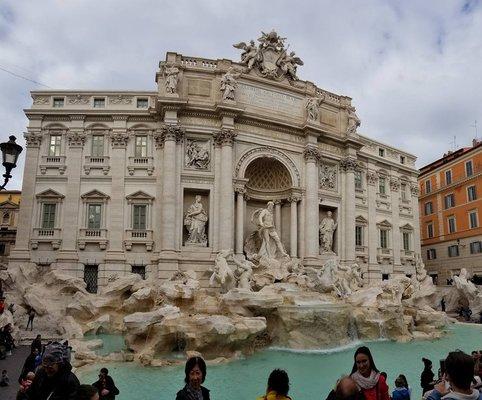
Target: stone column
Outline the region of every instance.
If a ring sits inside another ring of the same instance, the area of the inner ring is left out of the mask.
[[[290,203],[290,256],[297,259],[298,254],[297,249],[298,243],[298,239],[297,235],[298,231],[297,216],[297,203],[300,199],[296,196],[291,196],[287,199]]]
[[[376,217],[376,210],[378,174],[373,170],[368,170],[367,175],[368,210],[368,259],[369,257],[368,266],[368,276],[366,277],[370,283],[370,281],[377,281],[381,280],[381,275],[377,257],[378,247],[378,241],[379,241]]]
[[[26,142],[26,150],[22,190],[22,195],[18,218],[18,222],[15,246],[10,255],[10,259],[29,259],[29,242],[32,232],[34,221],[34,216],[36,177],[38,168],[40,147],[42,140],[42,133],[40,127],[29,127],[24,135]]]
[[[159,252],[163,246],[161,244],[162,240],[162,227],[160,223],[162,212],[163,203],[162,200],[163,178],[164,174],[163,163],[163,150],[164,144],[163,139],[162,128],[157,128],[153,135],[155,146],[154,164],[156,180],[156,197],[153,206],[153,219],[151,220],[155,247],[155,251]]]
[[[274,212],[275,223],[275,227],[280,237],[281,237],[281,200],[274,200],[275,207]]]
[[[401,265],[401,247],[402,249],[401,240],[400,226],[399,209],[399,193],[400,183],[398,178],[392,177],[390,180],[391,197],[392,215],[392,239],[393,261],[393,273],[402,272]]]
[[[220,249],[229,249],[233,247],[233,234],[234,226],[233,222],[234,208],[233,175],[232,155],[234,138],[238,134],[232,129],[223,128],[215,134],[215,140],[221,147],[221,153],[220,206],[219,214],[220,218],[219,225],[219,243]]]
[[[355,262],[355,172],[359,167],[356,158],[350,155],[341,161],[341,167],[345,172],[345,191],[344,195],[346,198],[344,214],[344,222],[345,241],[344,245],[345,249],[345,256],[344,260],[346,264]]]
[[[176,143],[181,141],[184,135],[184,131],[179,125],[167,124],[162,128],[162,139],[164,143],[163,162],[163,203],[161,211],[161,251],[176,251],[176,240],[175,235],[177,231],[176,226],[176,208],[177,204],[176,197]]]
[[[236,254],[243,254],[243,249],[244,239],[243,235],[244,231],[244,195],[247,191],[243,188],[239,187],[235,188],[236,194],[236,237],[235,250]]]
[[[318,175],[318,163],[320,159],[320,153],[316,145],[312,144],[306,146],[303,154],[306,162],[305,169],[306,177],[305,182],[306,186],[305,205],[305,252],[304,257],[314,259],[318,257],[319,253],[319,239],[318,235],[319,223]]]

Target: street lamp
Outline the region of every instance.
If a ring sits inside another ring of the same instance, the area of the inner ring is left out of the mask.
[[[16,167],[17,160],[20,153],[22,152],[23,148],[15,142],[17,137],[11,135],[8,142],[0,143],[0,149],[2,153],[3,167],[4,165],[6,173],[2,176],[5,178],[4,183],[0,188],[0,190],[3,190],[11,177],[12,177],[10,173],[12,169]]]

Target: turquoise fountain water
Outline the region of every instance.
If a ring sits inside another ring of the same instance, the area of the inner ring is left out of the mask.
[[[209,366],[205,386],[211,389],[211,399],[242,400],[254,399],[264,393],[267,377],[273,368],[283,368],[288,372],[291,383],[290,395],[294,400],[303,399],[324,399],[340,376],[351,372],[354,349],[362,343],[358,342],[344,348],[298,352],[280,349],[262,351],[246,359],[215,366]],[[384,341],[367,343],[373,353],[376,364],[379,369],[387,372],[390,391],[394,386],[394,379],[401,373],[405,374],[412,389],[413,399],[419,399],[421,395],[419,379],[423,366],[421,357],[427,357],[433,361],[435,374],[440,361],[450,350],[459,349],[467,352],[482,348],[482,325],[456,325],[449,328],[449,333],[440,340],[403,343]],[[134,363],[113,364],[107,365],[121,393],[118,400],[174,400],[176,392],[183,386],[183,367],[151,368],[143,368]],[[90,383],[96,380],[98,369],[83,372],[80,376],[81,382]]]

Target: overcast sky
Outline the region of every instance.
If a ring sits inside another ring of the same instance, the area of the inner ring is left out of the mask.
[[[13,132],[24,146],[23,136],[27,123],[23,110],[31,105],[30,91],[48,88],[13,75],[18,75],[57,89],[120,89],[155,90],[154,77],[159,60],[164,60],[166,51],[174,51],[185,55],[238,60],[240,52],[231,44],[258,38],[261,31],[276,30],[306,64],[298,69],[299,77],[327,90],[352,97],[362,124],[360,133],[415,154],[420,167],[436,159],[453,146],[454,135],[458,147],[469,145],[475,136],[474,121],[478,121],[482,137],[482,4],[478,1],[436,0],[401,0],[265,1],[99,0],[0,0],[0,139],[5,139]],[[20,189],[24,154],[8,189]]]

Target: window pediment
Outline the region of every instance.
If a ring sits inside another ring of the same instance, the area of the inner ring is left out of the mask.
[[[137,191],[137,192],[130,194],[126,197],[129,203],[135,202],[139,202],[150,203],[154,200],[154,197],[142,191]]]
[[[5,201],[0,203],[0,208],[5,209],[18,209],[19,207],[19,205],[9,200],[7,200]]]
[[[392,228],[392,224],[387,220],[384,220],[376,224],[379,229],[388,229]]]
[[[368,220],[362,216],[360,215],[361,216],[357,216],[355,220],[356,224],[363,225],[368,225]]]
[[[46,200],[50,199],[54,199],[58,200],[59,199],[63,199],[65,196],[52,189],[48,189],[36,195],[37,198],[40,199]]]
[[[81,198],[85,201],[94,200],[100,200],[105,201],[110,198],[109,196],[104,193],[95,189],[93,190],[88,192],[82,195],[81,194]]]
[[[407,223],[399,228],[402,230],[407,231],[413,231],[413,229],[412,225],[411,225],[408,223]]]

